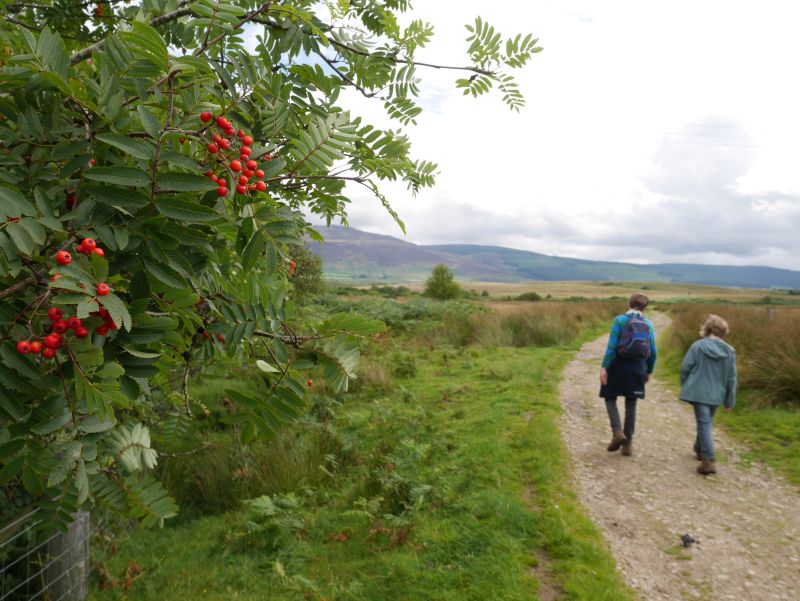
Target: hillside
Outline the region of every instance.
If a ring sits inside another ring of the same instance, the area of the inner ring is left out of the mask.
[[[391,236],[374,234],[340,226],[319,229],[326,240],[325,245],[311,244],[312,251],[322,254],[326,274],[332,278],[349,281],[386,282],[423,281],[435,264],[443,263],[452,268],[458,279],[477,281],[513,282],[529,280],[554,281],[578,280],[671,282],[754,288],[781,288],[800,289],[800,272],[761,266],[727,266],[692,264],[637,264],[597,261],[551,256],[533,252],[500,247],[463,244],[451,245],[417,245]]]

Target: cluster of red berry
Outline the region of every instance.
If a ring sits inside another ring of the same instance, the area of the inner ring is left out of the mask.
[[[87,255],[96,254],[102,257],[105,257],[105,251],[100,247],[98,247],[96,241],[91,238],[84,238],[80,245],[76,247],[76,252],[78,253]],[[55,258],[56,262],[60,265],[65,266],[72,263],[72,255],[67,251],[61,250],[56,253]],[[106,293],[101,295],[105,295],[109,293],[106,290]]]
[[[57,307],[52,307],[47,310],[50,323],[49,329],[50,333],[42,337],[42,341],[36,340],[22,340],[17,343],[17,351],[21,354],[41,354],[44,359],[52,359],[63,345],[64,341],[64,334],[73,333],[76,338],[81,339],[88,337],[89,332],[80,319],[74,316],[64,319],[63,310]]]
[[[215,123],[228,138],[216,132],[212,137],[213,141],[208,143],[206,147],[210,155],[214,156],[223,167],[229,171],[237,193],[243,195],[248,195],[255,192],[264,192],[267,188],[267,184],[263,180],[265,174],[263,170],[258,168],[258,162],[251,157],[252,153],[253,138],[242,130],[236,132],[232,124],[224,116],[218,116]],[[208,170],[205,175],[218,185],[217,194],[221,197],[226,197],[228,193],[228,180],[224,177],[217,176],[213,170]],[[214,118],[210,112],[202,112],[199,117],[203,123],[210,123]],[[238,149],[234,147],[237,137],[239,140]],[[271,160],[270,155],[264,155],[265,160]],[[233,158],[236,153],[240,154],[238,159]],[[254,182],[250,181],[255,177],[260,181]]]

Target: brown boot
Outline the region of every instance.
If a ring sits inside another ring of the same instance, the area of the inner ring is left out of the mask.
[[[702,459],[700,464],[697,468],[698,473],[703,475],[716,474],[715,460]]]
[[[702,459],[701,454],[701,450],[700,445],[698,440],[696,440],[693,447],[693,450],[695,454],[695,458],[699,461],[703,460]]]
[[[626,437],[622,431],[614,431],[612,437],[611,441],[606,449],[610,452],[613,452],[618,450],[626,441]]]
[[[632,456],[632,443],[627,442],[621,445],[621,454],[625,456]]]

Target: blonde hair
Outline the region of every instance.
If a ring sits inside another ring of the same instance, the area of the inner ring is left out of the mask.
[[[645,295],[641,293],[633,293],[629,298],[628,304],[631,309],[642,311],[648,306],[649,302],[649,298]]]
[[[711,335],[714,335],[721,338],[725,337],[729,331],[729,326],[727,321],[723,318],[714,314],[710,314],[706,320],[702,325],[699,334],[703,337],[707,337]]]

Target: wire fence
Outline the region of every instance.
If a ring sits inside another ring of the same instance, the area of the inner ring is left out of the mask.
[[[47,534],[41,529],[42,521],[38,508],[19,516],[0,528],[0,601],[85,601],[88,595],[90,515],[86,512],[75,513],[73,522],[67,531]]]

